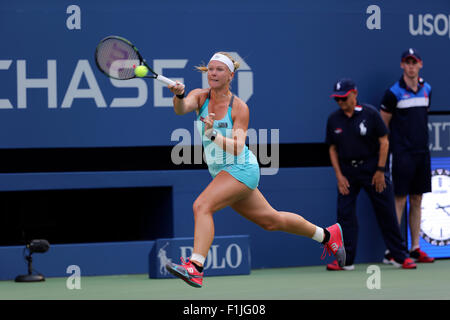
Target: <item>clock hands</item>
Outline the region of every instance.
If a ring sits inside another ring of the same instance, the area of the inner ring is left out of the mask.
[[[439,204],[437,204],[437,209],[442,209],[446,214],[450,216],[450,212],[449,212],[445,209],[450,207],[450,205],[447,205],[443,206]]]

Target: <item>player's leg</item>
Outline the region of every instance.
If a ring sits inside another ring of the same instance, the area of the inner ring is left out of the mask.
[[[203,265],[210,247],[214,238],[214,225],[213,216],[214,212],[226,207],[248,195],[252,190],[234,178],[227,172],[221,171],[211,182],[199,196],[194,203],[193,207],[195,224],[193,253],[187,262],[183,260],[181,265],[170,263],[166,265],[166,269],[175,276],[180,278],[190,285],[198,288],[202,287],[203,277]]]
[[[257,224],[266,230],[271,231],[282,231],[302,236],[304,236],[325,244],[327,248],[336,256],[340,265],[345,265],[345,250],[343,246],[342,232],[339,225],[336,224],[326,229],[317,226],[295,213],[275,210],[268,202],[257,187],[246,197],[232,204],[231,207],[241,215],[247,219]]]
[[[261,193],[257,187],[246,197],[238,201],[231,205],[234,210],[247,219],[255,223],[267,231],[283,231],[311,238],[314,234],[317,227],[299,215],[290,212],[278,211],[272,207]]]
[[[198,196],[193,205],[194,218],[195,222],[194,239],[194,245],[193,252],[202,256],[206,257],[214,237],[214,227],[213,214],[218,211],[236,202],[250,194],[252,190],[245,185],[234,178],[227,171],[220,171],[217,175],[199,196]],[[195,261],[202,265],[202,261]]]

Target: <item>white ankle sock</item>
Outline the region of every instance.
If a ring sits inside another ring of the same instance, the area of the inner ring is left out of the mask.
[[[324,239],[324,235],[325,236],[323,228],[319,227],[316,226],[316,229],[314,234],[312,238],[314,240],[320,243],[322,243]]]
[[[193,253],[190,258],[191,261],[195,261],[199,263],[203,266],[206,259],[205,257],[199,254],[195,253]]]

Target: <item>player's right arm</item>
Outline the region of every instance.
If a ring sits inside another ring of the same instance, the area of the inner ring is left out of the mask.
[[[188,95],[181,99],[176,95],[181,95],[185,94],[185,87],[179,83],[174,86],[169,86],[169,88],[174,94],[173,100],[174,110],[177,115],[183,115],[196,110],[199,108],[200,95],[203,90],[201,89],[195,89],[191,91]]]

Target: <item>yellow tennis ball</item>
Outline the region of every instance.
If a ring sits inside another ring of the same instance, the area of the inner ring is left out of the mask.
[[[149,71],[147,67],[143,65],[139,66],[137,66],[134,71],[135,75],[138,77],[145,77],[147,75],[148,71]]]

